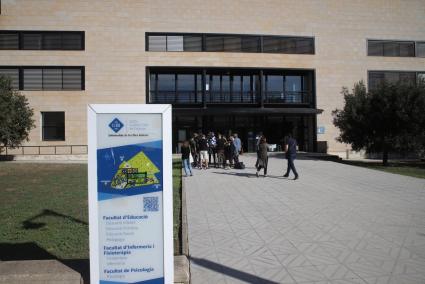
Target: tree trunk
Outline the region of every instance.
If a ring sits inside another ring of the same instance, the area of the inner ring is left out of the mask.
[[[383,158],[382,163],[383,161],[383,166],[388,166],[388,151],[385,147],[383,150]]]

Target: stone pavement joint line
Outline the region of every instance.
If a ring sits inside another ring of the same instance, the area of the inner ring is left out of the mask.
[[[314,160],[295,160],[301,179],[296,181],[281,177],[287,161],[279,157],[270,157],[268,177],[255,177],[255,157],[244,154],[241,158],[248,167],[244,170],[225,169],[194,170],[194,176],[186,178],[189,249],[191,260],[191,280],[193,284],[204,283],[357,283],[425,284],[425,180],[331,162]]]

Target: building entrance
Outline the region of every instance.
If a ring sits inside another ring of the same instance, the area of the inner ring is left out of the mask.
[[[297,139],[300,151],[314,151],[314,115],[308,115],[245,115],[198,115],[194,116],[180,115],[175,114],[173,118],[173,137],[174,151],[179,152],[180,145],[184,140],[189,139],[195,133],[201,133],[208,134],[209,132],[220,133],[227,137],[237,132],[241,139],[244,151],[251,152],[255,152],[255,137],[261,134],[265,135],[269,144],[276,144],[279,150],[283,142],[283,138],[290,133]]]

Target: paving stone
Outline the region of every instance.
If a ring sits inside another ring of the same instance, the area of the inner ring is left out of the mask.
[[[269,177],[255,177],[255,169],[249,166],[244,170],[223,169],[195,170],[193,177],[186,178],[189,248],[191,265],[192,283],[362,283],[425,283],[425,180],[388,173],[326,161],[297,160],[296,165],[301,178],[295,181],[281,177],[286,165],[282,157],[270,157],[269,162]],[[240,158],[248,165],[255,164],[255,156],[245,155]]]

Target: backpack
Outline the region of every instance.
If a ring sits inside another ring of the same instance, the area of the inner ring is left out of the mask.
[[[240,163],[236,163],[234,167],[236,169],[245,169],[245,166],[243,162],[238,162]]]

